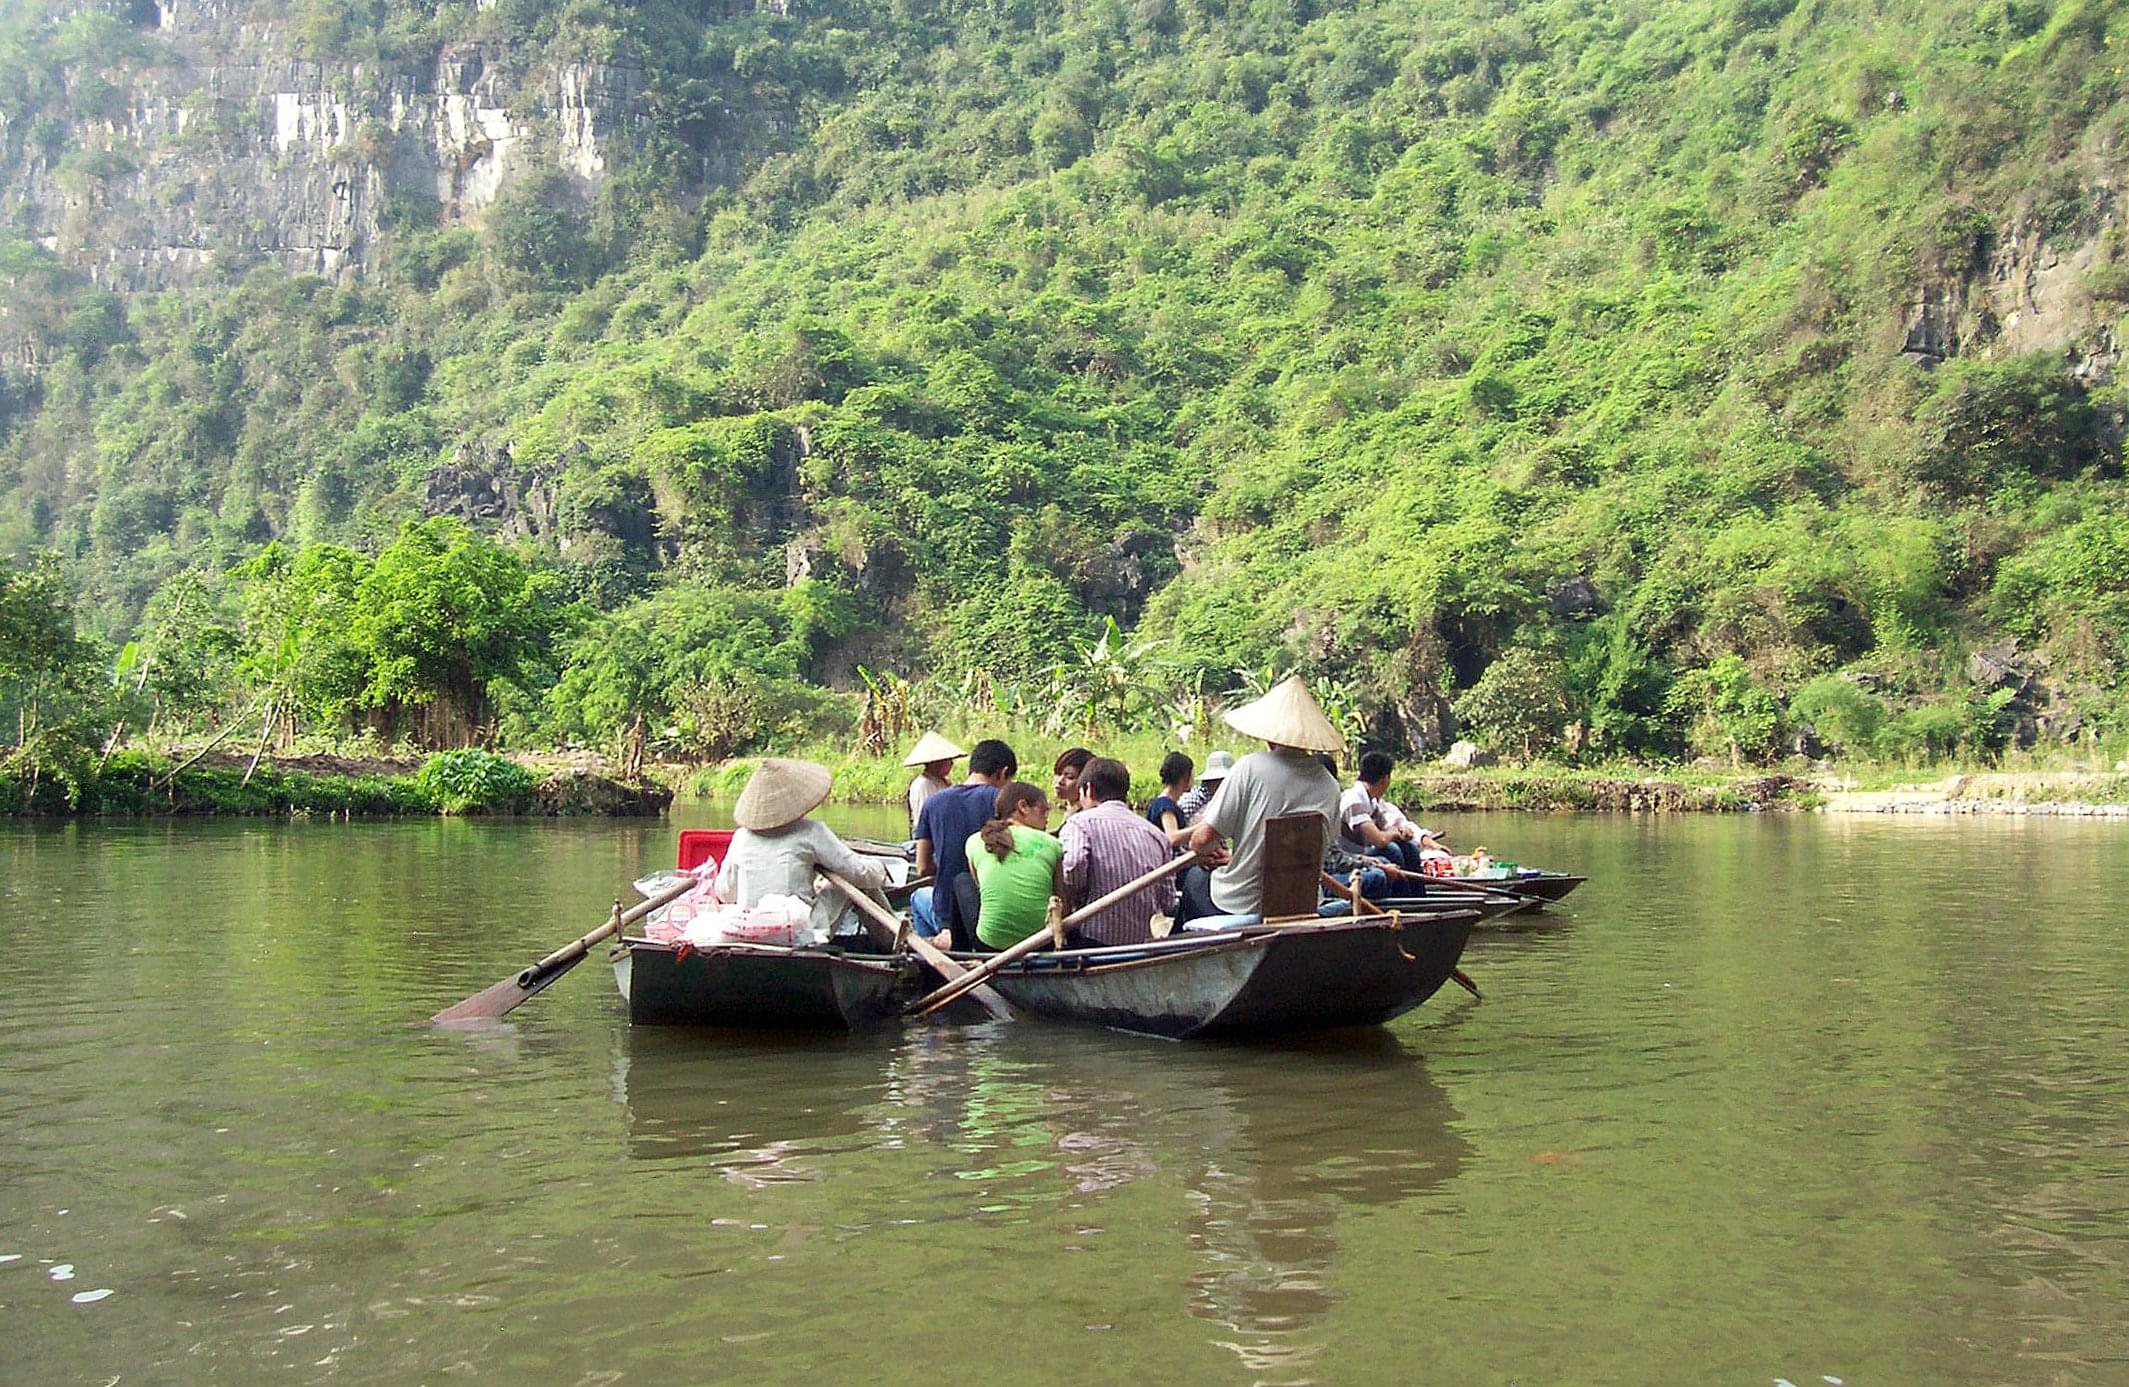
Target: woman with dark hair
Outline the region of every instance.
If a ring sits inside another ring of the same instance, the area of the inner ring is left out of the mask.
[[[1191,757],[1179,751],[1169,753],[1158,768],[1163,791],[1149,803],[1146,813],[1147,820],[1166,834],[1172,846],[1177,846],[1188,836],[1189,816],[1180,808],[1180,802],[1191,789],[1194,781],[1195,765]]]
[[[1015,780],[999,791],[994,816],[966,841],[966,857],[979,889],[980,905],[973,941],[977,951],[999,951],[1046,928],[1050,897],[1064,898],[1062,874],[1063,846],[1045,831],[1050,804],[1039,787]]]
[[[1092,751],[1083,747],[1072,747],[1061,753],[1053,764],[1053,788],[1055,801],[1061,805],[1068,820],[1080,807],[1079,782],[1085,766],[1095,757]]]

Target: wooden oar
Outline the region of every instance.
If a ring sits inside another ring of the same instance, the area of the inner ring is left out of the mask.
[[[1360,883],[1360,872],[1351,873],[1350,897],[1356,918],[1363,913],[1380,915],[1392,913],[1364,897]],[[1472,995],[1476,999],[1483,1000],[1482,994],[1473,980],[1459,968],[1452,968],[1451,978]],[[1337,894],[1348,895],[1348,887],[1325,872],[1322,876],[1325,885]]]
[[[617,900],[612,914],[605,924],[474,995],[430,1017],[433,1024],[500,1018],[531,998],[578,964],[595,944],[694,889],[700,883],[692,877],[624,912]]]
[[[1062,920],[1058,931],[1042,930],[990,957],[963,977],[950,982],[912,1004],[907,1013],[921,1017],[949,1003],[969,988],[978,985],[1005,966],[1050,944],[1062,931],[1192,865],[1197,860],[1194,855],[1186,854],[1172,859],[1161,866],[1089,903]]]
[[[1521,894],[1513,889],[1507,878],[1487,880],[1437,876],[1392,865],[1386,867],[1390,872],[1403,878],[1420,880],[1429,885],[1442,885],[1464,890],[1509,895]]]
[[[846,896],[874,925],[885,929],[892,944],[906,944],[952,985],[967,976],[968,968],[910,928],[905,930],[902,922],[884,909],[863,890],[833,872],[825,872],[824,877]],[[995,1019],[1014,1020],[1015,1013],[1003,997],[987,986],[972,985],[975,1000]]]

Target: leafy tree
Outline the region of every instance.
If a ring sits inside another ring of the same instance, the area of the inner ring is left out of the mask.
[[[520,679],[546,648],[560,616],[550,600],[552,583],[509,550],[448,516],[404,525],[397,539],[383,550],[355,588],[348,630],[349,643],[366,664],[360,702],[396,725],[403,713],[414,716],[416,740],[424,745],[464,745],[479,734],[490,714],[489,687],[499,681]]]
[[[1849,679],[1830,674],[1805,683],[1790,697],[1788,711],[1792,721],[1809,725],[1823,743],[1834,750],[1867,756],[1876,746],[1888,716],[1884,703]]]
[[[48,777],[64,787],[69,805],[77,801],[92,771],[91,760],[106,725],[111,698],[101,650],[77,634],[72,604],[54,564],[47,561],[23,569],[0,561],[0,716],[11,736],[0,759],[0,772],[24,777],[23,805],[34,804],[40,780]]]
[[[335,545],[312,545],[297,550],[275,542],[230,572],[239,586],[244,645],[237,668],[262,701],[284,703],[292,712],[327,725],[348,722],[360,707],[368,677],[368,657],[356,641],[353,629],[358,590],[372,569],[371,561],[351,550]]]
[[[648,596],[609,615],[590,618],[568,641],[562,652],[562,674],[545,699],[545,725],[552,734],[614,746],[625,766],[639,765],[647,744],[686,759],[715,759],[830,726],[842,731],[851,712],[842,702],[808,689],[799,678],[818,640],[843,629],[839,603],[817,584],[803,583],[777,597],[730,588],[681,585]]]
[[[1673,687],[1670,701],[1675,711],[1687,717],[1687,735],[1693,749],[1704,755],[1725,755],[1734,763],[1759,759],[1774,752],[1781,725],[1781,707],[1771,692],[1763,686],[1740,657],[1732,654],[1721,656],[1703,668],[1686,672]]]
[[[1477,681],[1454,702],[1457,720],[1491,747],[1527,759],[1548,753],[1559,745],[1570,716],[1563,663],[1556,653],[1527,646],[1513,647],[1489,664]]]

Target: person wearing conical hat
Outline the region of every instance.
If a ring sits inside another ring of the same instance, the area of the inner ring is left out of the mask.
[[[1337,778],[1316,762],[1315,753],[1343,751],[1344,741],[1298,676],[1291,676],[1258,699],[1225,713],[1225,721],[1239,733],[1266,741],[1267,749],[1241,757],[1204,809],[1188,841],[1201,863],[1185,871],[1178,920],[1207,916],[1262,914],[1265,825],[1276,818],[1309,812],[1321,816],[1324,849],[1329,848],[1337,821],[1340,793]],[[1215,866],[1223,839],[1230,846],[1226,861]]]
[[[807,761],[767,758],[758,766],[732,808],[736,828],[712,887],[719,900],[746,907],[756,906],[767,896],[793,896],[809,902],[815,934],[834,936],[841,924],[854,923],[854,913],[842,893],[816,879],[820,872],[832,871],[871,893],[884,905],[885,868],[879,860],[855,853],[823,824],[808,815],[827,798],[834,777],[826,767]]]
[[[933,793],[949,788],[953,762],[968,753],[936,732],[927,731],[910,751],[902,764],[907,768],[922,768],[919,775],[911,782],[907,794],[908,808],[913,832],[924,803]]]

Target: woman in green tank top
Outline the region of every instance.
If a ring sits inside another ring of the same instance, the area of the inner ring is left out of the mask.
[[[981,904],[975,935],[978,950],[1001,950],[1045,928],[1050,897],[1064,898],[1061,843],[1045,831],[1049,806],[1043,790],[1017,780],[1000,791],[994,817],[966,841],[966,858],[977,883]]]

